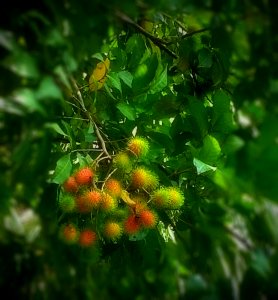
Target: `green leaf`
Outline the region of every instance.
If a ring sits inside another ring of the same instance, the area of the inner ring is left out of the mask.
[[[110,72],[108,76],[107,74],[108,81],[107,79],[108,83],[108,85],[110,85],[112,87],[116,88],[121,93],[122,93],[121,82],[118,74],[114,72]]]
[[[271,266],[269,260],[269,259],[265,253],[261,250],[259,249],[257,250],[252,252],[251,257],[251,265],[252,267],[260,276],[265,277],[269,274],[271,270]]]
[[[133,108],[132,108],[130,104],[127,104],[122,102],[118,104],[116,105],[118,106],[116,106],[123,115],[129,120],[134,121],[136,117],[136,114]]]
[[[148,92],[150,94],[154,94],[163,90],[167,85],[167,65],[164,70],[154,78],[154,79],[151,83],[150,88]]]
[[[208,135],[204,138],[203,143],[203,145],[199,151],[197,158],[209,164],[215,164],[221,153],[221,149],[219,144],[217,140],[212,136]]]
[[[37,99],[43,99],[47,98],[54,99],[62,99],[62,95],[60,90],[54,81],[52,77],[48,76],[44,77],[40,84],[36,94]]]
[[[44,115],[45,115],[45,111],[44,109],[36,98],[35,94],[33,90],[26,88],[22,88],[24,89],[21,89],[14,91],[12,98],[14,101],[20,104],[26,108],[28,112],[39,112]]]
[[[103,59],[103,55],[100,53],[96,53],[92,55],[92,58],[95,58],[101,61],[105,60]]]
[[[39,76],[39,72],[36,61],[31,55],[20,50],[12,55],[11,55],[4,60],[3,65],[13,72],[19,76],[28,78],[33,79],[38,79]]]
[[[97,137],[93,134],[94,132],[94,127],[91,121],[89,127],[87,130],[85,130],[84,134],[85,138],[85,142],[89,142],[89,143],[93,142],[96,138]]]
[[[213,131],[217,132],[228,133],[235,129],[235,122],[234,122],[232,110],[231,105],[231,100],[229,96],[224,91],[220,90],[215,93],[214,93],[212,97],[213,107],[212,119]]]
[[[124,83],[131,88],[132,86],[133,77],[131,73],[127,71],[120,71],[118,74],[119,78],[122,80],[123,80]]]
[[[56,123],[48,123],[44,126],[47,128],[53,129],[55,132],[59,134],[64,136],[68,136],[68,134],[64,132],[60,126],[61,125],[59,125]]]
[[[197,174],[199,175],[208,171],[214,171],[218,168],[209,165],[203,162],[196,158],[194,158],[193,161],[193,163],[197,170]]]
[[[61,184],[70,176],[72,168],[72,163],[70,157],[70,153],[68,153],[60,158],[57,162],[55,170],[53,175],[52,182],[57,184]]]

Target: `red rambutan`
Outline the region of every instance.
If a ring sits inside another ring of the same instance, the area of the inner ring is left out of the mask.
[[[92,181],[94,176],[94,172],[88,167],[84,167],[80,169],[75,173],[75,179],[77,183],[77,184],[82,185],[89,185]]]
[[[85,229],[80,232],[80,233],[78,242],[80,246],[85,247],[89,247],[95,244],[95,243],[97,239],[97,235],[94,230],[89,229]]]
[[[72,193],[76,193],[78,189],[78,185],[74,177],[72,176],[71,176],[63,183],[63,187],[66,192]]]
[[[136,215],[131,215],[125,220],[124,225],[124,231],[128,234],[134,234],[138,232],[141,228],[140,224],[139,219]]]
[[[149,210],[144,210],[139,213],[139,221],[142,226],[146,228],[151,228],[155,227],[155,226],[157,222],[157,217],[155,213]]]

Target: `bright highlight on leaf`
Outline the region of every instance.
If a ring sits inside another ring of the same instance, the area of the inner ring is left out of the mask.
[[[103,62],[99,62],[93,71],[89,79],[89,88],[91,91],[95,91],[101,89],[103,86],[105,82],[107,77],[106,76],[108,72],[110,65],[110,61],[107,57]]]

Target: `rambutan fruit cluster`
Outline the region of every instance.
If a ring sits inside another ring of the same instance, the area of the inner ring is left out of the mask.
[[[178,187],[167,187],[160,184],[158,175],[146,163],[150,148],[148,140],[142,137],[133,137],[128,140],[125,148],[114,154],[111,159],[107,158],[104,164],[97,160],[93,161],[92,165],[88,165],[77,168],[61,185],[60,193],[57,201],[62,220],[60,230],[61,237],[67,244],[76,244],[84,248],[88,248],[100,243],[117,242],[125,238],[139,239],[150,230],[156,230],[159,222],[163,222],[163,212],[179,210],[184,203],[184,195]]]

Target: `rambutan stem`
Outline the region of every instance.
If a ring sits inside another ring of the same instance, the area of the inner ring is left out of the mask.
[[[101,191],[102,190],[103,190],[105,185],[107,181],[112,175],[113,173],[117,171],[117,169],[116,167],[113,171],[108,174],[102,185]]]

